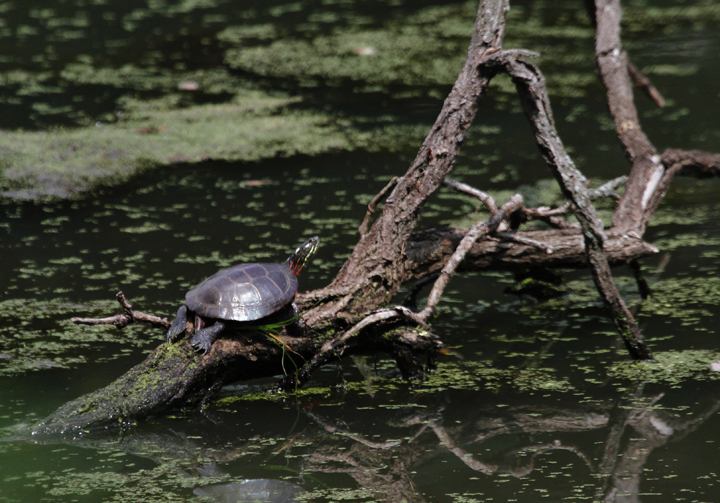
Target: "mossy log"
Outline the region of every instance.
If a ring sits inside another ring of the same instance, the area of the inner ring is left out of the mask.
[[[245,331],[217,340],[206,355],[199,355],[189,344],[189,335],[172,344],[162,343],[143,361],[108,386],[68,402],[31,429],[38,434],[79,433],[93,428],[124,426],[142,418],[172,410],[202,405],[222,386],[233,382],[281,375],[285,371],[292,372],[314,357],[323,343],[333,337],[338,325],[320,328],[321,323],[312,321],[313,310],[309,310],[308,332],[312,337],[299,338],[282,335],[275,338],[260,332]],[[461,267],[465,270],[514,270],[534,265],[541,267],[583,267],[587,261],[580,229],[517,233],[550,246],[554,251],[548,254],[544,248],[492,237],[475,245]],[[450,257],[465,233],[464,229],[446,228],[413,233],[407,249],[404,282],[439,270]],[[395,355],[400,367],[418,369],[412,360],[416,351],[427,351],[427,339],[421,336],[416,344],[407,344],[407,337],[390,340],[379,336],[393,328],[389,326],[382,332],[375,327],[372,338],[365,333],[343,349],[342,355],[381,349]],[[653,246],[639,239],[626,236],[614,236],[607,240],[608,257],[611,263],[618,264],[656,252]],[[318,291],[301,294],[298,299],[300,307],[316,304]],[[363,306],[366,312],[379,306],[368,303]]]
[[[272,343],[265,334],[257,332],[247,332],[239,337],[218,339],[206,355],[198,355],[189,344],[187,337],[173,344],[162,343],[142,362],[106,387],[87,394],[67,403],[32,428],[34,434],[81,433],[95,428],[123,426],[128,425],[138,419],[170,410],[200,405],[222,386],[232,382],[276,375],[283,372],[282,368],[293,368],[302,364],[302,358],[309,358],[313,351],[314,346],[309,339],[284,337],[280,338],[287,347],[281,347],[274,338]]]

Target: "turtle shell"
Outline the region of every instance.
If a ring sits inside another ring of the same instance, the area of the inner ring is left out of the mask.
[[[292,302],[297,292],[298,284],[297,277],[286,264],[259,264],[240,264],[220,271],[191,289],[186,295],[186,303],[188,308],[200,316],[225,320],[244,321],[251,321],[263,318],[278,311]]]

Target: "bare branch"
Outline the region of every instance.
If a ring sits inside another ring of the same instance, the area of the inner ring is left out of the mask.
[[[445,178],[443,182],[444,185],[457,191],[463,193],[470,195],[478,199],[486,206],[491,217],[494,216],[497,211],[497,206],[493,198],[488,194],[482,191],[463,183],[451,179]]]
[[[627,55],[622,49],[620,33],[621,8],[619,0],[595,0],[596,48],[596,56],[601,78],[607,90],[607,102],[615,123],[616,131],[632,167],[626,189],[613,216],[613,227],[624,232],[634,231],[643,234],[646,222],[644,218],[645,211],[665,172],[665,168],[656,150],[642,130],[634,103],[632,86]]]
[[[126,299],[122,291],[116,293],[116,298],[124,310],[124,313],[105,318],[89,318],[73,317],[70,321],[77,324],[96,325],[104,324],[107,325],[115,325],[119,330],[132,323],[139,322],[146,322],[156,326],[168,328],[171,324],[167,319],[138,311],[134,311],[131,304]]]
[[[560,140],[555,128],[548,96],[543,75],[536,66],[502,52],[495,56],[495,63],[502,65],[512,78],[520,96],[526,116],[530,122],[540,150],[559,183],[563,192],[575,209],[575,214],[582,227],[585,244],[593,278],[604,303],[616,327],[631,355],[635,359],[651,359],[651,354],[631,313],[622,299],[613,280],[604,247],[606,237],[602,223],[594,210],[584,176],[577,169]]]
[[[650,99],[655,102],[657,106],[661,108],[665,106],[665,99],[648,78],[628,59],[627,62],[627,68],[630,76],[636,85],[647,94]]]
[[[700,178],[715,177],[720,175],[720,154],[691,150],[669,149],[662,153],[661,161],[667,168],[661,179],[657,182],[657,187],[648,203],[643,216],[643,221],[649,221],[667,192],[675,175],[688,176]]]
[[[621,176],[607,182],[599,187],[592,189],[588,189],[588,196],[591,201],[604,197],[608,197],[617,200],[620,196],[614,191],[619,187],[624,185],[627,181],[627,176]],[[549,217],[563,215],[572,212],[573,206],[569,200],[560,206],[553,209],[541,207],[533,209],[529,208],[524,209],[530,217],[537,218]]]
[[[458,246],[455,252],[443,268],[432,289],[427,301],[426,306],[418,315],[421,319],[425,320],[435,312],[435,307],[439,301],[444,290],[450,278],[468,253],[474,242],[483,236],[495,230],[504,219],[510,214],[517,210],[522,204],[522,196],[517,194],[509,199],[491,219],[486,222],[480,222],[471,228]]]
[[[369,222],[371,217],[375,210],[380,200],[391,190],[396,186],[399,180],[399,177],[393,177],[388,183],[372,200],[368,205],[368,209],[362,223],[358,230],[359,236],[364,236],[367,232],[369,226]]]
[[[368,310],[366,304],[382,304],[400,288],[404,272],[398,269],[409,239],[428,197],[439,187],[452,168],[453,164],[477,112],[478,104],[494,74],[494,71],[478,72],[479,62],[483,56],[500,49],[504,38],[505,14],[509,8],[508,0],[486,0],[479,4],[471,41],[468,48],[466,61],[437,118],[412,164],[394,188],[381,213],[364,235],[327,290],[332,291],[349,291],[352,300],[344,311],[344,322],[351,325],[363,318]],[[331,325],[337,322],[336,299],[312,309],[305,317],[309,323]],[[354,302],[363,297],[364,303]]]
[[[700,178],[713,177],[720,176],[720,154],[694,150],[667,149],[662,155],[662,162],[669,168],[680,168],[678,175],[685,176],[692,176]]]
[[[542,249],[549,254],[553,252],[553,248],[550,244],[522,236],[515,233],[509,232],[495,232],[494,235],[501,238],[506,240],[528,245],[536,247]]]
[[[615,191],[620,187],[626,185],[628,179],[627,176],[620,176],[605,183],[597,188],[588,190],[589,196],[592,201],[603,197],[607,197],[618,200],[619,196]]]

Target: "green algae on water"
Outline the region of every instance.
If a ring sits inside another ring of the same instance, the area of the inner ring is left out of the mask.
[[[118,345],[117,351],[108,352],[106,357],[93,359],[97,361],[111,361],[136,348],[144,348],[153,343],[153,338],[148,336],[149,326],[132,325],[120,331],[112,325],[88,326],[74,324],[68,320],[73,316],[111,316],[118,312],[118,304],[114,301],[95,301],[81,305],[62,299],[39,301],[32,299],[12,299],[0,302],[0,320],[0,376],[18,376],[30,372],[54,368],[74,368],[87,362],[89,352],[101,344]],[[158,341],[164,340],[162,332],[158,331]]]
[[[318,113],[283,110],[299,100],[287,97],[270,97],[262,92],[241,92],[231,103],[199,106],[181,109],[153,107],[152,103],[128,100],[123,118],[119,122],[78,129],[41,132],[0,132],[0,152],[4,152],[0,185],[6,196],[32,199],[52,197],[66,197],[104,184],[119,183],[154,165],[180,163],[195,163],[210,159],[234,161],[254,161],[271,157],[283,157],[301,154],[312,155],[335,150],[347,150],[352,144],[343,131],[333,125],[329,117]]]
[[[494,391],[499,391],[503,389],[513,389],[524,392],[537,390],[566,392],[574,390],[569,382],[556,376],[554,369],[546,368],[517,368],[501,369],[492,367],[484,362],[474,361],[469,361],[461,364],[447,363],[440,366],[419,386],[414,391],[418,393],[433,393],[447,389],[463,389],[472,390],[483,388]]]
[[[720,303],[720,278],[713,276],[708,276],[702,279],[695,278],[672,278],[659,281],[652,284],[653,294],[649,302],[644,305],[640,316],[664,316],[681,319],[687,324],[694,324],[702,317],[711,317],[715,315],[717,307]]]
[[[720,352],[707,350],[686,350],[682,351],[675,351],[655,352],[653,355],[655,362],[640,362],[624,361],[613,364],[608,370],[608,375],[616,379],[628,380],[646,383],[658,383],[675,385],[694,380],[720,380],[720,372],[711,370],[710,365],[720,360]]]

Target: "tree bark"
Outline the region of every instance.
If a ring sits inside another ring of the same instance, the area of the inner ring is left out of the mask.
[[[619,0],[595,0],[596,43],[595,47],[597,62],[602,80],[607,89],[607,102],[615,123],[616,130],[626,156],[632,165],[626,189],[613,216],[612,225],[619,232],[637,232],[642,236],[647,220],[643,218],[648,204],[665,172],[665,168],[655,148],[642,130],[634,103],[632,81],[628,70],[629,64],[627,55],[622,48],[620,32],[620,24],[622,13]]]
[[[326,326],[332,324],[341,329],[358,322],[365,315],[369,306],[386,304],[408,277],[399,260],[404,255],[408,241],[420,215],[423,206],[449,173],[477,111],[479,101],[485,92],[494,73],[480,66],[483,55],[500,49],[504,37],[505,15],[509,7],[507,0],[493,0],[480,2],[466,61],[433,126],[408,171],[400,178],[385,202],[383,210],[371,227],[362,237],[332,283],[327,287],[312,294],[312,299],[325,299],[325,303],[307,314],[306,320],[315,326]]]

